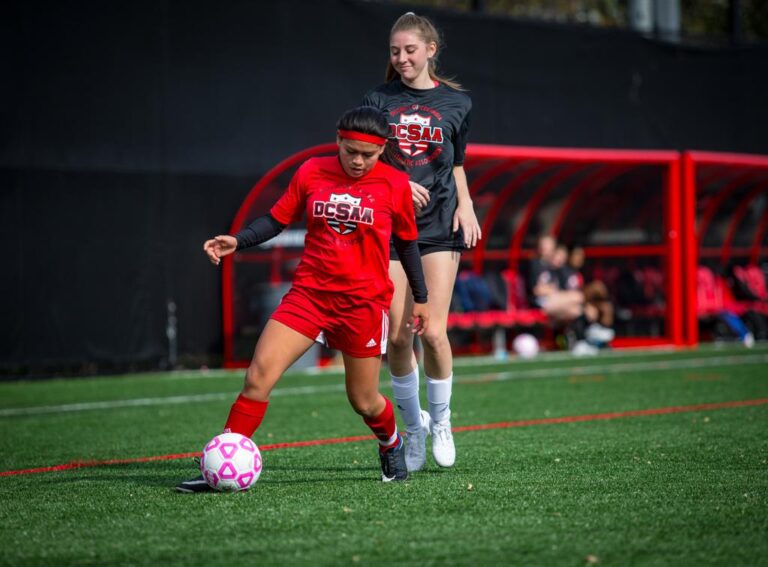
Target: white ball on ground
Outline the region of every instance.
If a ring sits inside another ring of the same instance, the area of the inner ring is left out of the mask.
[[[247,490],[258,480],[262,469],[262,458],[258,448],[251,439],[236,433],[223,433],[213,438],[203,449],[200,464],[201,473],[211,488],[221,492],[235,492]]]
[[[533,335],[526,333],[518,334],[513,341],[513,348],[515,353],[521,358],[530,359],[536,357],[538,354],[540,349],[538,340]]]

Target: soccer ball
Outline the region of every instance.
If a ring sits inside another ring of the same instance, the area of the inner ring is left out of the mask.
[[[523,333],[516,336],[513,342],[513,348],[516,354],[521,358],[530,359],[536,357],[539,351],[539,341],[532,335],[527,333]]]
[[[248,490],[258,479],[262,469],[262,458],[258,448],[251,439],[236,433],[223,433],[213,438],[203,449],[200,462],[200,470],[207,483],[216,491],[227,492],[234,492]]]

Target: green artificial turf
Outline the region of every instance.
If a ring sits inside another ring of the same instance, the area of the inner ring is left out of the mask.
[[[768,347],[730,348],[695,351],[614,353],[587,359],[558,357],[527,362],[457,361],[453,405],[457,463],[453,470],[440,470],[432,461],[406,483],[381,484],[373,440],[264,451],[264,473],[249,493],[182,495],[171,490],[175,483],[197,473],[190,458],[86,467],[73,470],[0,476],[0,565],[597,565],[768,565],[768,404],[663,414],[526,425],[511,422],[768,398]],[[121,460],[193,452],[219,431],[240,384],[242,372],[212,371],[10,383],[0,383],[0,473],[79,461]],[[368,431],[348,406],[338,373],[288,375],[279,383],[264,423],[253,439],[263,448],[276,443],[366,435]],[[465,431],[460,428],[504,422],[506,427]],[[107,401],[106,407],[72,406]],[[133,405],[112,407],[129,399]]]

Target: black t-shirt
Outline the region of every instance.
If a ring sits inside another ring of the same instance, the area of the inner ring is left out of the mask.
[[[542,284],[559,285],[557,272],[549,263],[537,258],[531,261],[529,267],[527,291],[530,305],[537,305],[537,297],[534,292],[537,285]]]
[[[419,232],[419,244],[447,245],[463,249],[463,238],[459,231],[452,233],[452,223],[457,204],[457,190],[452,170],[455,165],[462,165],[464,160],[472,101],[467,94],[440,83],[433,89],[414,89],[404,85],[400,79],[396,79],[373,90],[365,95],[362,103],[386,111],[391,129],[389,142],[392,146],[394,159],[409,173],[411,180],[422,185],[430,191],[430,201],[416,221]]]
[[[579,290],[582,286],[582,279],[580,273],[569,266],[565,265],[557,269],[557,277],[559,288],[562,290]]]

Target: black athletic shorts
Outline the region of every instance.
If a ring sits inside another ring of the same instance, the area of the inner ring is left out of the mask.
[[[419,251],[421,257],[435,252],[448,251],[461,253],[464,249],[463,245],[460,245],[456,243],[440,244],[422,243],[418,243]],[[399,261],[399,257],[393,244],[390,241],[390,261]]]

